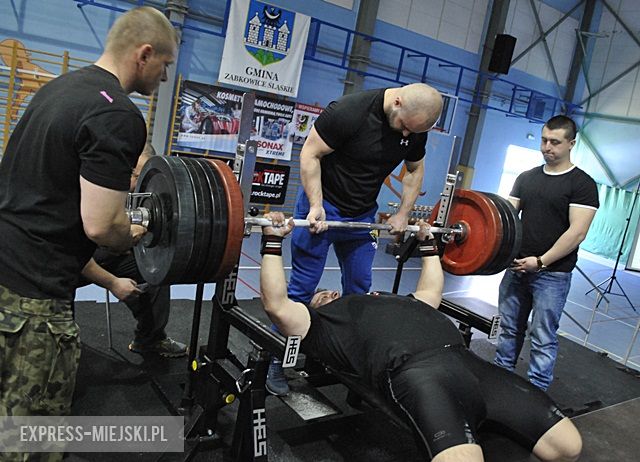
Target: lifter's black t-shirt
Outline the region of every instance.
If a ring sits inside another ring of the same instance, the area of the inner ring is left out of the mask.
[[[440,350],[448,345],[464,345],[463,340],[459,331],[445,315],[413,297],[406,297],[394,295],[347,295],[315,310],[310,308],[311,326],[302,343],[305,352],[342,371],[356,374],[376,387],[386,376],[386,371],[395,370],[411,358]]]
[[[80,212],[80,176],[92,183],[113,190],[128,191],[131,173],[146,140],[146,127],[141,113],[129,98],[114,75],[96,66],[90,66],[55,78],[36,93],[11,136],[0,166],[0,284],[25,297],[41,299],[72,299],[80,272],[93,253],[95,245],[84,233]]]
[[[325,143],[334,150],[331,154],[324,156],[321,161],[321,174],[323,198],[336,206],[345,217],[356,217],[367,212],[376,206],[376,200],[385,178],[403,161],[418,161],[424,157],[427,133],[411,134],[406,138],[399,132],[391,128],[383,109],[384,93],[386,89],[376,89],[348,95],[329,104],[315,122],[314,127]]]
[[[581,207],[595,209],[599,208],[599,201],[597,187],[593,179],[582,170],[575,166],[564,172],[558,173],[546,173],[542,165],[522,173],[516,180],[510,196],[519,199],[523,229],[522,243],[519,258],[542,255],[551,248],[558,239],[569,227],[569,207]],[[569,272],[573,270],[577,261],[578,248],[561,259],[549,265],[548,271]]]

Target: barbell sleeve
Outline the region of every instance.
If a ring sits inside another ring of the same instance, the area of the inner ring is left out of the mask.
[[[329,228],[365,229],[390,231],[393,227],[389,224],[377,223],[357,222],[345,221],[325,221]],[[266,218],[250,217],[245,217],[245,223],[254,226],[273,226],[272,221]],[[442,234],[451,233],[461,233],[462,231],[456,228],[448,228],[431,226],[430,231],[433,233],[438,233]],[[296,227],[310,227],[310,223],[308,220],[298,219],[292,219]],[[407,231],[412,232],[418,232],[420,228],[416,225],[407,225]]]

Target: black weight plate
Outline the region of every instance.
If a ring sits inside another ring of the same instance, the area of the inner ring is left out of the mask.
[[[481,270],[478,274],[488,275],[495,274],[501,271],[505,268],[505,262],[511,252],[511,246],[513,242],[513,237],[509,223],[508,212],[505,208],[503,202],[499,200],[499,196],[492,193],[482,192],[490,200],[491,200],[499,212],[503,227],[503,236],[498,251],[492,261]]]
[[[522,224],[518,212],[508,200],[500,196],[496,197],[503,203],[509,221],[510,231],[513,236],[513,242],[511,246],[511,252],[506,259],[505,267],[501,268],[503,269],[510,265],[513,259],[517,258],[521,247],[522,239]]]
[[[227,205],[225,193],[213,168],[205,159],[198,159],[198,164],[206,176],[211,193],[212,204],[212,227],[209,251],[208,257],[202,272],[202,280],[208,282],[215,282],[215,278],[220,266],[226,245],[227,237]]]
[[[193,244],[193,248],[189,260],[189,262],[183,275],[182,283],[194,283],[201,282],[199,271],[203,264],[203,260],[206,256],[210,238],[211,206],[210,192],[207,184],[203,184],[198,167],[192,164],[192,159],[186,158],[179,158],[185,167],[192,183],[193,187],[195,210],[195,220]]]
[[[486,193],[496,204],[500,209],[502,215],[507,224],[505,225],[508,230],[509,240],[504,242],[500,260],[496,260],[491,272],[486,274],[495,274],[506,269],[517,255],[520,248],[522,236],[522,230],[520,221],[517,213],[509,201],[495,194]]]
[[[202,246],[199,252],[197,266],[194,277],[197,278],[197,282],[210,282],[206,279],[205,270],[211,257],[211,240],[214,239],[213,231],[214,225],[214,207],[213,200],[208,178],[201,166],[201,162],[197,159],[189,158],[187,160],[190,164],[194,174],[198,177],[202,188],[200,200],[202,207],[206,214],[206,220],[202,221],[201,230],[203,234]]]
[[[160,221],[155,219],[154,228],[160,227],[160,238],[156,244],[145,246],[144,240],[134,247],[134,254],[141,274],[146,281],[153,285],[167,285],[181,281],[192,251],[195,222],[195,209],[193,188],[185,167],[178,158],[166,156],[154,156],[145,165],[140,175],[135,192],[146,192],[155,194],[162,212]]]

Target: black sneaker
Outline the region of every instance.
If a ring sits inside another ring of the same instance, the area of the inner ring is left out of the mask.
[[[282,361],[274,356],[272,356],[268,371],[266,383],[266,390],[271,394],[277,396],[286,396],[290,391],[282,365]]]
[[[168,337],[164,339],[148,345],[141,344],[135,341],[135,340],[130,343],[129,348],[130,351],[140,354],[154,353],[164,357],[175,358],[187,355],[187,348],[185,344],[176,341]]]

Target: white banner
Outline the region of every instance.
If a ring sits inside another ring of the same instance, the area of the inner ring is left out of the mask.
[[[218,82],[294,97],[298,96],[298,87],[311,17],[281,8],[272,6],[257,0],[232,0]]]

